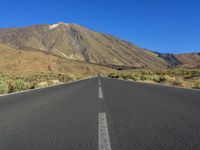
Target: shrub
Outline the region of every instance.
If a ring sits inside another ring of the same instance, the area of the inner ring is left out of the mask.
[[[4,94],[8,93],[9,89],[7,83],[1,79],[0,80],[0,94]]]
[[[114,73],[110,73],[108,76],[108,77],[113,78],[119,78],[120,77],[119,74]]]
[[[152,76],[152,80],[156,82],[160,82],[160,80],[161,80],[159,75],[155,74],[153,75]]]
[[[122,74],[121,73],[120,78],[128,80],[128,79],[132,79],[132,75],[130,74]]]
[[[184,87],[185,83],[183,82],[185,81],[179,78],[177,79],[176,79],[172,82],[170,83],[174,86],[179,86]]]
[[[196,88],[200,89],[200,79],[196,80],[194,82],[193,88]]]
[[[68,74],[59,74],[58,77],[59,81],[62,82],[67,82],[71,80],[72,80],[72,76],[71,78]]]
[[[146,80],[158,82],[160,82],[160,76],[155,74],[151,75],[142,75],[141,80],[145,81]]]
[[[199,77],[200,75],[200,69],[166,69],[168,70],[164,70],[160,72],[162,75],[178,76],[182,77],[186,79],[189,79],[195,77]]]
[[[49,86],[48,85],[48,83],[46,82],[39,82],[41,83],[36,83],[38,84],[34,85],[34,88],[41,88]]]
[[[155,73],[153,71],[149,70],[142,70],[140,71],[142,75],[153,75]]]
[[[200,69],[178,69],[172,68],[174,69],[165,69],[160,71],[156,71],[146,70],[145,69],[141,70],[130,70],[114,72],[108,75],[108,77],[115,78],[120,78],[128,80],[132,80],[136,81],[141,80],[147,82],[153,81],[154,82],[163,82],[164,84],[175,85],[173,86],[189,87],[200,88],[200,81],[197,81],[197,77],[199,80],[200,74]]]
[[[165,82],[166,80],[165,76],[167,75],[160,75],[160,82]]]
[[[56,85],[60,83],[60,81],[58,80],[49,80],[48,83],[49,87],[51,85]]]
[[[191,87],[192,86],[190,82],[184,80],[183,78],[179,77],[171,77],[167,75],[165,75],[161,77],[161,82],[165,82],[167,84],[174,86],[187,87]]]
[[[168,76],[170,75],[164,75],[160,77],[160,82],[164,82],[169,83],[174,82],[176,79],[173,77]]]
[[[142,73],[140,72],[134,72],[133,75],[135,77],[137,77],[141,79],[142,75]]]
[[[147,80],[151,80],[151,76],[149,75],[142,75],[141,78],[142,81]]]
[[[140,77],[136,76],[133,75],[132,78],[132,80],[136,81],[140,81],[142,79]]]
[[[28,89],[29,89],[29,84],[19,79],[17,80],[10,80],[9,83],[9,92],[13,92],[22,91]]]

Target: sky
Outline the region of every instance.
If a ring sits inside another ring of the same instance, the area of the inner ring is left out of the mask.
[[[200,52],[200,0],[0,0],[1,9],[0,10],[0,28],[19,27],[29,26],[33,24],[53,24],[58,22],[75,23],[93,30],[113,35],[121,39],[126,40],[143,48],[164,53],[177,53]]]

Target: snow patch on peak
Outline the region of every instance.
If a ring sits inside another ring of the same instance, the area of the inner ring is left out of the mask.
[[[52,30],[56,28],[61,25],[65,25],[68,26],[69,24],[68,23],[61,22],[54,24],[53,24],[48,27]]]
[[[59,26],[61,24],[53,24],[48,27],[52,30]]]

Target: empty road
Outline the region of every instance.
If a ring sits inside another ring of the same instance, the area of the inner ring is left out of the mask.
[[[140,83],[104,78],[101,77],[88,79],[72,83],[36,90],[0,97],[0,150],[200,150],[200,91]]]

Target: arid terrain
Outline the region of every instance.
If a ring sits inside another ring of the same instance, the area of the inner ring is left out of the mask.
[[[199,66],[200,62],[200,56],[198,53],[182,54],[175,55],[173,54],[162,54],[150,51],[146,49],[141,48],[133,44],[110,35],[98,32],[93,31],[75,24],[58,23],[51,25],[34,25],[29,27],[17,28],[12,28],[0,29],[0,43],[12,48],[16,50],[22,50],[30,52],[44,52],[53,54],[70,60],[81,61],[88,63],[110,66],[120,66],[132,68],[139,68],[162,69],[170,66],[183,65],[187,65],[193,67]],[[3,50],[2,44],[0,50]]]
[[[165,84],[174,85],[185,87],[189,87],[200,88],[199,76],[200,58],[200,53],[174,54],[164,54],[141,48],[131,43],[107,34],[90,30],[75,24],[67,24],[62,22],[55,24],[33,25],[28,27],[18,28],[6,28],[0,29],[0,80],[3,91],[2,93],[17,91],[37,87],[40,82],[47,82],[52,85],[53,79],[55,83],[95,76],[99,74],[115,78],[127,79],[135,81],[141,81],[159,83],[161,82]],[[151,70],[151,73],[144,72],[144,70]],[[141,73],[134,74],[135,70]],[[173,74],[169,69],[175,70]],[[42,83],[47,87],[48,83]]]

